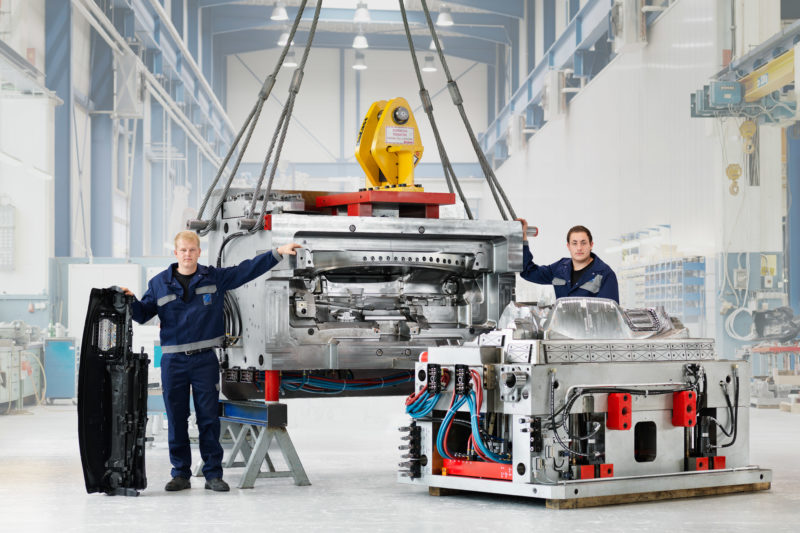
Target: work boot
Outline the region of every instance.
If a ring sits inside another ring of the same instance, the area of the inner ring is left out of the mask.
[[[189,479],[182,477],[178,476],[173,478],[166,484],[165,489],[167,491],[179,491],[191,488],[191,485]]]
[[[219,492],[226,492],[230,490],[229,485],[224,481],[220,478],[214,478],[212,479],[208,479],[205,484],[205,489],[207,489]]]

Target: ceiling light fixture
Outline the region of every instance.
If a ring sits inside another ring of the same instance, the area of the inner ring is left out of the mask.
[[[358,49],[365,49],[369,47],[369,45],[366,37],[361,30],[354,38],[352,45],[353,48]]]
[[[280,36],[278,41],[277,42],[278,46],[284,46],[287,44],[289,37],[289,33],[287,32],[283,32]],[[292,41],[292,45],[294,45],[294,41]]]
[[[356,52],[355,61],[352,67],[355,70],[366,70],[367,66],[365,62],[365,58],[364,53]]]
[[[424,64],[421,70],[424,72],[436,72],[437,68],[434,62],[434,57],[431,55],[426,55],[424,59]]]
[[[363,2],[359,1],[356,8],[354,13],[353,22],[358,23],[367,23],[371,21],[370,13],[367,6],[367,2]]]
[[[433,51],[437,51],[436,43],[432,38],[429,46],[429,50]],[[442,52],[445,48],[443,44],[443,41],[440,37],[439,41],[439,45],[442,50]]]
[[[453,20],[450,7],[445,5],[441,5],[439,13],[437,17],[436,24],[438,26],[445,27],[454,25],[454,20]]]
[[[288,68],[293,68],[298,66],[294,50],[290,50],[286,55],[282,66]]]
[[[277,1],[273,9],[271,14],[270,19],[274,21],[283,21],[288,20],[288,14],[285,6],[283,1]]]

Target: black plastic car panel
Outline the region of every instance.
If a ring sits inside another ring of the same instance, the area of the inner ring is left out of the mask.
[[[147,385],[148,357],[144,352],[134,353],[131,348],[132,334],[130,304],[133,299],[116,288],[92,289],[86,319],[81,347],[78,383],[78,408],[79,444],[87,493],[102,492],[111,495],[138,495],[138,491],[147,487],[144,452],[147,402]]]

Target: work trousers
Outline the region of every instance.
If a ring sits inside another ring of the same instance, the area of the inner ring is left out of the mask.
[[[203,472],[206,479],[221,478],[223,450],[220,444],[219,399],[219,364],[213,349],[192,354],[178,353],[164,354],[161,361],[162,386],[169,427],[168,437],[170,460],[173,467],[171,473],[172,477],[182,477],[187,479],[191,478],[191,451],[188,432],[188,420],[190,413],[190,387],[193,398],[199,435],[199,446],[202,459],[204,463]]]

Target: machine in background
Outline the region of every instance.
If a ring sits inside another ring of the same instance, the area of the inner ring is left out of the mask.
[[[713,339],[692,339],[680,323],[657,309],[621,309],[614,301],[599,299],[559,298],[551,310],[512,304],[505,312],[499,329],[482,335],[472,346],[433,347],[416,366],[416,392],[406,400],[406,410],[413,420],[403,431],[400,481],[436,489],[453,489],[541,498],[551,507],[571,507],[769,489],[772,472],[749,464],[749,362],[717,359]]]
[[[50,389],[44,385],[48,382],[45,376],[46,369],[43,365],[43,346],[41,340],[41,330],[36,326],[27,324],[21,321],[0,323],[0,414],[10,413],[15,410],[22,410],[25,405],[39,404],[44,400],[43,395]]]

